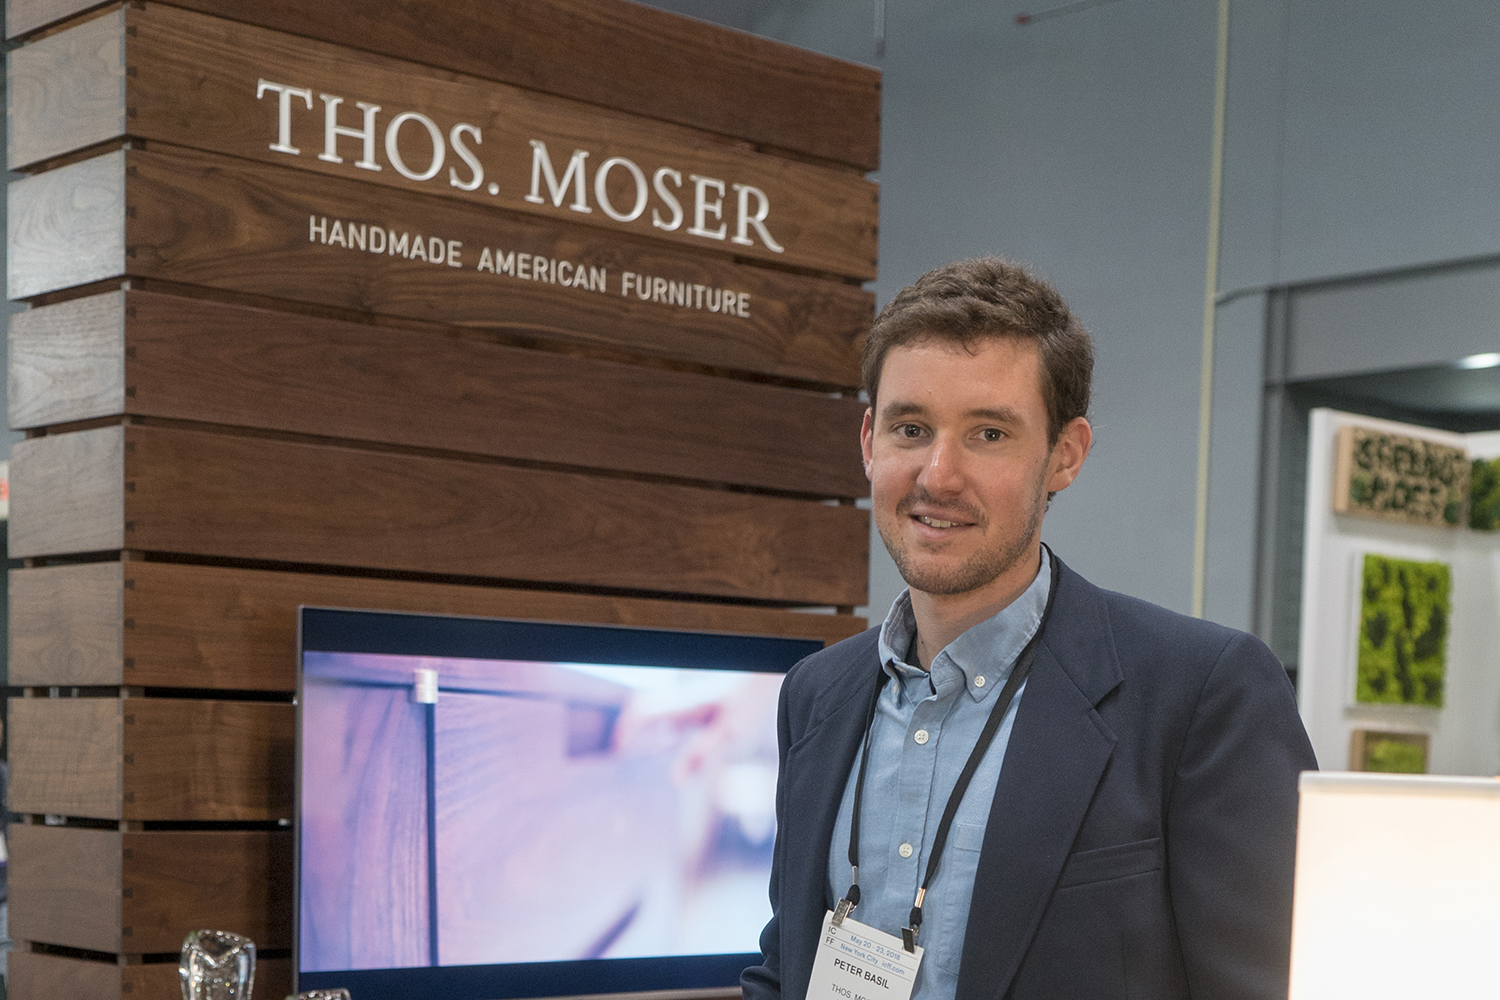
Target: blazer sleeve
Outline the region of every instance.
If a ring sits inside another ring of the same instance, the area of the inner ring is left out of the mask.
[[[1206,1000],[1285,1000],[1288,991],[1290,936],[1299,772],[1317,767],[1285,670],[1273,654],[1255,638],[1239,633],[1226,645],[1204,682],[1177,764],[1167,808],[1167,864],[1172,903],[1191,995]]]
[[[784,842],[782,834],[785,809],[785,773],[787,750],[791,743],[788,693],[792,679],[790,673],[781,688],[778,709],[778,777],[775,805],[777,826],[769,888],[772,916],[759,938],[763,958],[760,964],[746,969],[741,974],[743,1000],[781,1000],[780,929],[780,891]]]

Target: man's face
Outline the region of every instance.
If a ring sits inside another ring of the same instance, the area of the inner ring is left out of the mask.
[[[934,596],[1007,594],[1016,578],[1024,585],[1034,572],[1039,533],[1048,492],[1071,484],[1088,449],[1087,423],[1080,418],[1066,428],[1057,448],[1049,447],[1047,411],[1041,390],[1039,353],[1035,344],[1007,337],[981,341],[972,353],[959,345],[932,340],[892,349],[884,361],[875,409],[867,412],[861,436],[865,468],[871,483],[875,524],[908,586]]]

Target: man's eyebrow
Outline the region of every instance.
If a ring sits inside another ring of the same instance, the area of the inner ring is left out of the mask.
[[[881,418],[887,420],[916,415],[925,415],[928,411],[927,407],[917,402],[897,401],[882,406],[880,414]]]
[[[1019,412],[1008,406],[974,408],[966,411],[964,417],[973,420],[980,420],[1012,425],[1025,423]],[[880,418],[886,421],[912,416],[925,416],[929,411],[925,405],[915,402],[897,400],[882,407]]]
[[[1006,407],[972,409],[966,412],[966,417],[992,421],[998,423],[1019,424],[1024,422],[1020,414],[1014,409]]]

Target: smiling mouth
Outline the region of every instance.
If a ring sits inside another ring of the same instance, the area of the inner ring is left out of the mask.
[[[958,522],[922,515],[918,515],[914,518],[922,523],[931,527],[943,529],[959,526],[965,526]]]

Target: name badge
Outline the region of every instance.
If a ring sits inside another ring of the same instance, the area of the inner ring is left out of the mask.
[[[909,1000],[924,950],[920,945],[912,952],[905,951],[901,939],[846,917],[839,926],[832,925],[833,915],[831,910],[825,917],[807,994],[807,1000]]]

